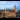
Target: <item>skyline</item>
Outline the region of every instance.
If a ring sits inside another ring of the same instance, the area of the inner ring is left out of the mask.
[[[12,9],[14,9],[14,4],[16,4],[16,9],[19,10],[20,10],[20,1],[0,1],[0,10],[5,8],[10,9],[14,10]]]

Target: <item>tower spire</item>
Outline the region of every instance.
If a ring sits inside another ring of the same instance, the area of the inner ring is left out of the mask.
[[[16,4],[14,6],[16,9]]]
[[[14,4],[14,11],[16,11],[16,4]]]
[[[6,9],[5,7],[5,11],[6,13]]]

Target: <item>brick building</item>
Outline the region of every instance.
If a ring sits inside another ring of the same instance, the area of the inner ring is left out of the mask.
[[[14,7],[14,10],[9,10],[5,11],[7,10],[3,11],[5,12],[4,16],[5,18],[12,17],[16,17],[16,12],[15,14],[16,10],[16,4]]]
[[[16,16],[16,12],[15,14],[16,10],[16,4],[14,7],[14,10],[6,10],[6,9],[2,11],[3,13],[2,12],[3,17],[8,18],[12,17],[11,18],[17,17]]]

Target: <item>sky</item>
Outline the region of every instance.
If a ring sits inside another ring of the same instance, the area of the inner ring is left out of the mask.
[[[12,9],[13,11],[14,7],[14,4],[16,4],[16,9],[19,10],[20,10],[20,1],[0,1],[0,10],[3,9],[7,8],[8,9]]]

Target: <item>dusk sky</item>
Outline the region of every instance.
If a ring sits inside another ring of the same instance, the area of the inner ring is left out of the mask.
[[[10,9],[14,9],[14,4],[16,4],[16,9],[19,10],[20,10],[20,1],[0,1],[0,10],[5,8]]]

